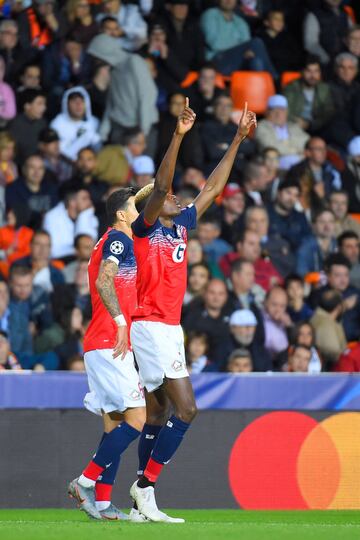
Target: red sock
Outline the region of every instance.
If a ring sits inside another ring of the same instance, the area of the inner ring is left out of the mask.
[[[106,484],[99,482],[97,482],[95,486],[95,497],[96,501],[111,501],[111,498],[113,486],[112,484]]]
[[[85,469],[84,468],[83,474],[85,477],[90,479],[94,481],[98,480],[97,479],[101,474],[104,470],[105,468],[98,465],[92,461],[91,461]]]
[[[163,464],[161,464],[155,461],[151,458],[150,458],[147,464],[146,468],[144,472],[144,476],[152,483],[156,483],[157,479],[160,474],[163,467]]]

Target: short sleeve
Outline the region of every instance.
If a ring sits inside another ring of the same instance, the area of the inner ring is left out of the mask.
[[[197,212],[196,208],[194,204],[190,204],[180,212],[182,213],[173,220],[176,224],[185,226],[187,230],[195,229],[197,224]]]
[[[111,234],[103,244],[103,249],[102,260],[110,260],[114,262],[118,265],[123,262],[126,258],[128,254],[129,250],[129,246],[132,241],[124,234],[119,233],[117,234]]]
[[[159,227],[159,220],[158,220],[152,225],[147,224],[142,211],[137,218],[132,224],[132,230],[135,236],[142,238],[147,237]]]

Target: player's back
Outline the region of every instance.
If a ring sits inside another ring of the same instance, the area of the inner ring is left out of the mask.
[[[187,241],[187,230],[196,227],[196,208],[192,205],[182,210],[181,214],[174,219],[174,224],[172,228],[167,228],[158,220],[150,227],[146,223],[142,212],[133,224],[134,240],[134,249],[138,268],[137,281],[138,304],[132,320],[143,320],[163,322],[172,325],[178,325],[180,320],[182,304],[187,284],[187,259],[186,255]]]
[[[137,299],[136,286],[136,262],[133,247],[133,241],[124,233],[115,229],[109,228],[95,246],[89,262],[88,270],[89,284],[92,307],[92,318],[84,339],[84,352],[97,349],[113,348],[117,333],[117,325],[104,305],[97,289],[96,282],[98,278],[101,264],[103,260],[110,260],[118,265],[118,272],[114,280],[117,297],[122,312],[130,329],[132,315],[135,309]]]

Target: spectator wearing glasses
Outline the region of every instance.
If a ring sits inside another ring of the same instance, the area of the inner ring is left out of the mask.
[[[17,82],[18,78],[24,67],[31,59],[35,55],[31,49],[24,49],[19,42],[19,33],[17,21],[10,19],[3,19],[0,24],[0,55],[4,58],[5,64],[5,80],[14,86]]]

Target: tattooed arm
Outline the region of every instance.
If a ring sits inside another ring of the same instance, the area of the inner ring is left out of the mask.
[[[128,335],[126,322],[124,320],[118,300],[114,283],[114,279],[118,271],[118,265],[111,260],[107,259],[102,261],[100,268],[98,277],[96,281],[96,287],[103,303],[107,310],[118,326],[117,337],[114,348],[113,357],[115,358],[122,355],[121,359],[124,359],[128,348]]]

